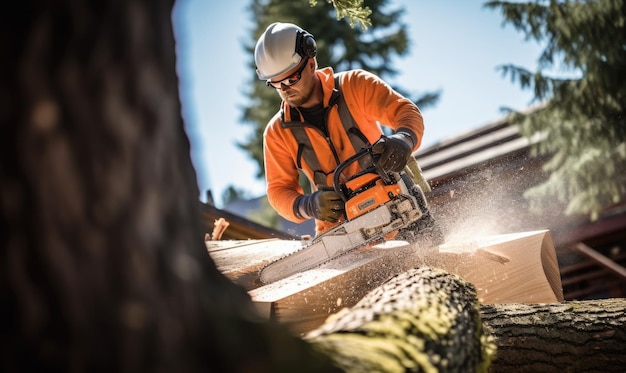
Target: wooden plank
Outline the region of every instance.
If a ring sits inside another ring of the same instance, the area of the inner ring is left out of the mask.
[[[263,315],[287,325],[294,333],[303,333],[321,325],[327,317],[343,308],[352,306],[370,291],[395,275],[420,266],[438,267],[456,274],[475,285],[480,302],[485,303],[549,303],[562,301],[563,297],[555,251],[548,230],[513,234],[484,237],[463,241],[446,243],[437,248],[420,248],[402,241],[390,241],[384,244],[359,249],[314,269],[297,274],[271,284],[259,286],[258,271],[264,264],[296,249],[302,242],[274,240],[237,247],[223,243],[221,249],[214,246],[208,251],[227,276],[245,285],[251,297]]]
[[[362,248],[344,255],[317,268],[297,274],[265,286],[249,291],[251,297],[266,317],[277,320],[286,325],[295,333],[303,333],[320,325],[327,317],[343,308],[354,305],[370,291],[399,273],[425,264],[425,262],[417,263],[417,258],[414,254],[415,249],[403,241],[390,241],[385,244]],[[405,261],[410,256],[412,261]]]
[[[214,261],[219,270],[236,283],[248,290],[258,287],[262,285],[258,277],[258,271],[267,264],[303,247],[303,242],[298,240],[264,239],[259,240],[237,240],[209,241],[205,242],[209,254]]]

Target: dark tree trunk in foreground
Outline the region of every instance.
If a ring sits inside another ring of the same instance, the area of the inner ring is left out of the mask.
[[[490,372],[623,372],[626,365],[626,298],[593,301],[567,302],[560,304],[547,304],[529,305],[517,304],[485,305],[481,306],[481,315],[487,330],[494,336],[498,348],[497,355],[491,366]]]
[[[171,16],[173,1],[130,0],[98,1],[13,1],[0,12],[0,261],[1,334],[0,363],[1,371],[116,372],[173,371],[180,372],[235,371],[320,371],[329,364],[313,358],[308,344],[271,325],[255,323],[247,294],[222,276],[207,256],[198,211],[198,192],[180,112]]]

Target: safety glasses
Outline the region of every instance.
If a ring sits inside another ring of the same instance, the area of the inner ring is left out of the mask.
[[[300,81],[302,76],[303,71],[308,64],[308,57],[302,66],[298,70],[288,77],[280,81],[274,82],[268,79],[266,82],[267,87],[280,88],[281,85],[290,86],[294,85]]]

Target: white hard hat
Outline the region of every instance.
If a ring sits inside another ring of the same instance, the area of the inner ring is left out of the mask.
[[[254,54],[258,77],[263,80],[267,80],[280,75],[298,66],[302,59],[315,57],[316,53],[316,44],[313,36],[301,28],[291,23],[284,23],[276,22],[269,25],[257,42]]]

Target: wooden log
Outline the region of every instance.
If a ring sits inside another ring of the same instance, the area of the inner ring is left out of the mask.
[[[385,244],[362,248],[316,268],[264,286],[259,286],[258,271],[265,264],[301,247],[302,242],[275,240],[251,243],[239,247],[244,241],[233,242],[207,243],[210,253],[217,265],[227,276],[245,287],[261,313],[286,325],[296,334],[304,333],[322,324],[327,317],[343,308],[353,306],[368,292],[395,275],[420,266],[437,267],[456,274],[476,286],[479,300],[483,303],[519,303],[558,302],[563,300],[557,263],[553,245],[548,230],[514,234],[493,236],[458,242],[447,243],[435,251],[431,248],[421,249],[402,241],[390,241]]]
[[[494,304],[481,306],[481,317],[486,330],[493,337],[497,347],[497,355],[490,368],[491,372],[616,372],[623,372],[626,366],[626,298],[582,301],[547,304]]]
[[[544,304],[496,304],[479,306],[471,284],[442,270],[424,267],[398,275],[369,293],[353,307],[345,308],[328,318],[323,325],[304,335],[304,339],[333,360],[337,366],[348,372],[382,371],[387,372],[422,371],[452,372],[461,371],[488,371],[493,373],[504,372],[623,372],[626,362],[626,299],[611,299]]]
[[[369,293],[352,308],[343,310],[329,318],[324,325],[303,337],[312,343],[316,349],[329,356],[337,366],[347,372],[404,372],[408,371],[423,372],[486,372],[495,350],[494,342],[484,333],[479,314],[479,305],[474,287],[459,277],[438,269],[423,267],[400,274]]]

